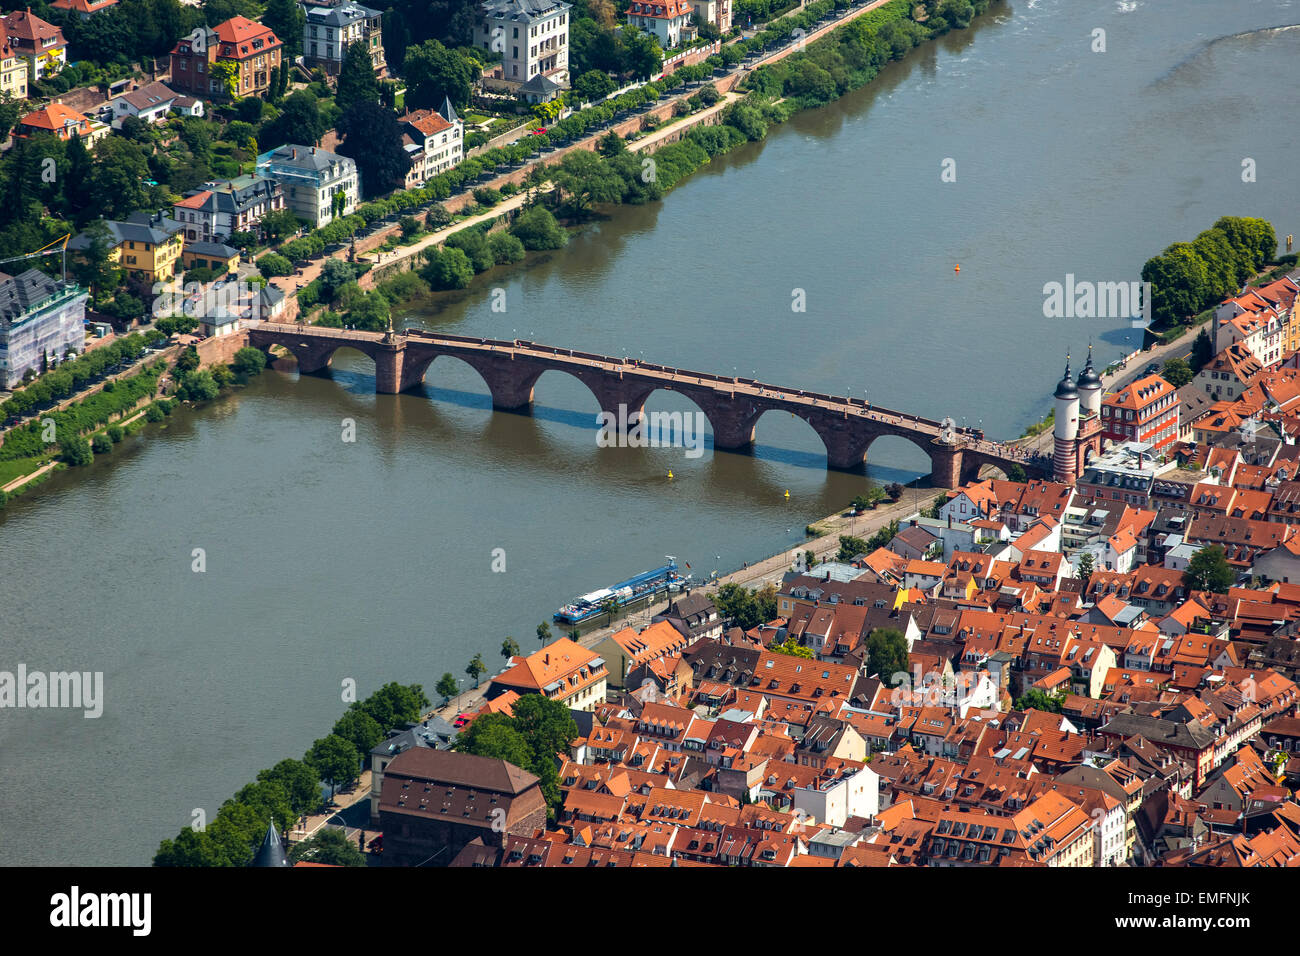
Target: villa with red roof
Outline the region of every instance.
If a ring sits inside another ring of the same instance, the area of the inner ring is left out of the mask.
[[[270,88],[272,76],[280,65],[283,43],[269,27],[237,15],[214,28],[200,27],[179,41],[170,54],[170,87],[179,92],[188,92],[200,97],[230,98],[262,94]]]
[[[32,14],[29,8],[12,12],[3,17],[4,31],[11,46],[19,58],[26,62],[29,75],[29,81],[33,83],[47,76],[57,73],[67,63],[67,42],[60,29]]]
[[[648,2],[633,0],[626,11],[628,24],[655,35],[663,49],[667,50],[693,38],[695,31],[691,24],[691,18],[695,11],[692,5],[684,0],[652,0]]]
[[[75,135],[83,139],[87,147],[109,134],[109,128],[104,124],[90,118],[60,103],[53,103],[43,109],[25,115],[18,122],[15,132],[17,136],[27,136],[43,133],[51,133],[61,140],[68,141]]]

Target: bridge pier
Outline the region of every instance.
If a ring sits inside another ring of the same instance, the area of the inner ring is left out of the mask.
[[[960,446],[944,444],[936,441],[932,445],[930,454],[931,464],[931,482],[935,487],[956,488],[963,484],[964,456]]]
[[[403,375],[405,356],[405,341],[396,341],[392,342],[381,342],[375,346],[372,354],[375,364],[375,386],[377,394],[398,394],[410,387]]]

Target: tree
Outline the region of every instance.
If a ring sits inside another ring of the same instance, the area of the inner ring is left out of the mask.
[[[537,638],[543,647],[551,640],[552,636],[551,628],[549,622],[543,621],[536,627],[536,634]]]
[[[815,656],[811,648],[803,646],[796,642],[793,637],[787,637],[786,641],[782,643],[774,643],[770,646],[770,650],[777,653],[800,658],[811,659]]]
[[[623,71],[637,79],[647,79],[661,71],[663,63],[663,53],[654,34],[641,31],[627,25],[619,33]]]
[[[489,251],[495,263],[500,264],[518,262],[525,258],[526,252],[520,240],[507,232],[493,232],[487,238]]]
[[[466,668],[466,673],[474,680],[476,689],[478,688],[480,679],[482,675],[487,669],[480,653],[476,653],[469,663]]]
[[[435,685],[435,689],[438,694],[443,697],[444,707],[458,692],[458,684],[454,676],[449,672],[445,672]]]
[[[430,703],[419,684],[404,685],[396,682],[388,682],[364,701],[352,705],[371,715],[385,731],[406,723],[417,722]]]
[[[219,60],[212,63],[210,67],[210,76],[212,81],[220,84],[227,98],[234,99],[237,95],[240,72],[238,64],[229,60]]]
[[[1024,710],[1033,709],[1058,714],[1062,712],[1064,700],[1064,695],[1049,694],[1040,689],[1032,688],[1013,702],[1013,709],[1018,710]]]
[[[1147,261],[1142,270],[1141,279],[1151,283],[1151,311],[1153,319],[1163,324],[1180,324],[1201,310],[1209,298],[1210,280],[1205,263],[1194,246],[1188,243],[1174,243],[1158,256]]]
[[[500,654],[509,662],[514,657],[520,655],[521,651],[519,644],[511,637],[507,636],[502,643]]]
[[[210,401],[219,395],[220,387],[210,369],[188,371],[181,376],[177,393],[180,398],[195,402]]]
[[[1236,583],[1237,573],[1228,563],[1224,549],[1220,546],[1214,545],[1199,549],[1191,558],[1183,576],[1183,584],[1188,587],[1215,593],[1225,593]]]
[[[77,436],[71,436],[60,442],[61,456],[62,460],[72,466],[85,466],[90,464],[92,460],[91,447],[84,437]]]
[[[420,275],[436,290],[460,289],[468,287],[473,278],[474,272],[468,256],[460,249],[450,248],[432,251],[429,255],[429,263],[421,270]]]
[[[296,815],[310,814],[318,809],[322,801],[320,789],[321,779],[316,770],[308,763],[293,759],[284,759],[271,768],[258,772],[257,779],[278,783],[288,795],[290,805]]]
[[[619,609],[619,604],[616,598],[609,597],[600,602],[600,610],[605,613],[607,620],[607,626],[611,626],[614,618]]]
[[[7,91],[0,94],[0,142],[7,138],[19,119],[25,111],[23,101],[17,100]]]
[[[548,815],[553,815],[562,798],[556,765],[556,755],[569,752],[571,743],[578,735],[578,728],[567,708],[559,702],[548,699],[539,694],[526,694],[513,704],[513,717],[491,713],[479,716],[461,732],[454,748],[460,751],[505,760],[537,776],[548,805]]]
[[[89,183],[88,202],[106,219],[123,220],[137,210],[156,207],[162,204],[163,192],[160,188],[146,185],[153,178],[148,162],[149,153],[141,146],[122,137],[113,136],[100,140],[94,148],[94,174]]]
[[[343,286],[356,278],[356,270],[354,265],[337,258],[331,258],[326,260],[322,267],[319,279],[322,299],[326,301],[333,302]]]
[[[407,83],[405,102],[409,109],[438,109],[445,97],[449,98],[456,109],[465,109],[469,104],[473,84],[478,72],[476,62],[432,38],[418,45],[407,49],[402,65],[402,71]]]
[[[84,232],[89,243],[72,258],[71,271],[79,283],[89,289],[96,300],[106,299],[122,282],[122,274],[110,257],[114,246],[111,233],[103,218],[91,222]]]
[[[593,203],[616,203],[621,200],[624,190],[623,180],[599,154],[586,150],[576,150],[566,155],[551,177],[561,195],[567,195],[569,208],[578,215],[587,212]]]
[[[567,234],[559,225],[550,211],[541,206],[534,206],[519,215],[508,231],[518,238],[527,250],[546,250],[562,248],[567,242]]]
[[[1166,360],[1163,366],[1162,377],[1175,388],[1179,388],[1191,382],[1194,376],[1194,372],[1186,360],[1176,357]]]
[[[768,585],[756,590],[747,589],[740,585],[729,582],[721,586],[713,598],[713,603],[723,617],[745,631],[776,618],[776,594],[775,585]]]
[[[888,683],[895,673],[906,673],[908,668],[908,649],[906,639],[902,632],[891,628],[878,628],[872,630],[868,637],[868,646],[867,673]]]
[[[326,828],[319,831],[307,840],[294,844],[287,855],[290,862],[295,863],[302,861],[327,865],[363,867],[367,865],[365,855],[352,841],[347,835],[345,830],[337,828]]]
[[[360,755],[366,755],[385,737],[385,729],[368,713],[360,707],[351,707],[339,719],[332,729],[332,734],[349,741]]]
[[[355,781],[359,774],[360,755],[353,743],[334,733],[329,736],[316,740],[305,756],[305,760],[331,789],[330,798],[332,802],[337,787]]]
[[[364,104],[377,105],[379,101],[379,89],[368,47],[364,41],[356,41],[348,45],[338,78],[335,99],[339,107],[346,112],[353,104]]]
[[[340,117],[337,128],[343,139],[337,152],[353,159],[356,163],[367,196],[381,195],[403,185],[409,163],[402,145],[402,135],[394,112],[375,102],[362,102],[353,103]]]
[[[347,313],[347,322],[355,328],[365,331],[385,331],[391,322],[391,304],[384,294],[374,289],[362,294],[359,299],[353,301]]]
[[[285,98],[280,106],[280,114],[275,118],[264,123],[259,131],[258,136],[262,148],[268,150],[290,143],[316,146],[328,128],[321,113],[318,99],[311,91],[306,89],[296,91]],[[266,219],[273,213],[263,219],[262,228],[266,234]],[[292,210],[284,209],[289,215],[293,216]]]
[[[618,86],[604,71],[593,69],[585,72],[573,82],[573,89],[584,102],[593,102],[604,97],[613,92]]]
[[[245,346],[237,350],[232,360],[231,365],[232,370],[239,375],[248,378],[258,375],[266,366],[266,355],[259,349]]]
[[[1194,369],[1198,370],[1205,366],[1214,356],[1213,343],[1205,327],[1203,327],[1193,341],[1191,353],[1191,365]]]
[[[462,729],[454,746],[457,751],[504,760],[525,770],[532,761],[532,753],[523,735],[514,728],[512,718],[500,713],[487,713],[479,716]]]
[[[1093,557],[1090,553],[1084,552],[1080,556],[1075,577],[1084,582],[1085,588],[1094,570],[1094,561]]]
[[[839,548],[836,558],[840,561],[848,561],[857,555],[869,553],[868,548],[868,542],[858,537],[842,535],[839,538]]]
[[[109,454],[112,450],[112,441],[104,434],[100,433],[93,436],[91,443],[92,450],[94,454]]]
[[[291,62],[303,52],[303,44],[305,17],[304,11],[295,0],[269,0],[260,21],[275,33],[284,45],[282,52],[282,60],[286,63]]]

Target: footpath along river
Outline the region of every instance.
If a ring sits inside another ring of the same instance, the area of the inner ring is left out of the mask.
[[[812,429],[789,416],[764,416],[754,457],[596,447],[594,398],[558,372],[541,377],[535,416],[491,414],[484,386],[466,366],[436,361],[423,393],[376,397],[368,359],[340,353],[332,379],[271,372],[234,398],[178,417],[118,446],[110,463],[56,475],[0,518],[0,669],[103,671],[106,701],[98,720],[74,711],[0,710],[0,864],[142,864],[201,807],[208,815],[261,768],[303,752],[341,713],[340,682],[354,678],[363,696],[391,678],[431,686],[479,651],[495,671],[504,635],[534,648],[533,628],[564,600],[676,556],[700,578],[796,545],[805,524],[844,506],[863,479],[829,472]],[[1081,354],[1091,338],[1104,362],[1129,349],[1124,320],[1043,318],[1045,282],[1136,280],[1143,260],[1172,241],[1191,238],[1223,214],[1269,217],[1281,236],[1298,230],[1288,92],[1296,87],[1300,31],[1268,29],[1300,20],[1296,3],[1271,0],[1093,2],[1024,0],[996,4],[972,30],[951,35],[889,68],[872,86],[793,121],[689,179],[658,205],[615,210],[560,251],[496,273],[463,293],[439,297],[402,319],[458,334],[521,338],[843,394],[936,418],[948,414],[1008,438],[1045,412],[1067,348]],[[871,470],[878,479],[911,478],[926,460],[901,440],[872,447]],[[649,408],[689,411],[679,397],[658,393]],[[492,312],[492,288],[504,289],[507,313]],[[204,548],[206,572],[191,571],[194,548]],[[956,182],[940,181],[945,159],[955,161]],[[791,312],[794,290],[804,290],[807,311]],[[1256,182],[1242,182],[1244,158],[1254,160]],[[1092,52],[1094,30],[1105,30],[1106,52]],[[356,442],[341,440],[347,418],[356,421]],[[505,551],[505,573],[491,570],[496,548]]]

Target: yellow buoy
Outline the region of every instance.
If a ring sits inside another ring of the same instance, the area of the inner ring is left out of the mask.
[[[789,500],[790,494],[787,488],[784,493],[784,498]]]
[[[669,480],[673,479],[674,477],[672,470],[670,469],[668,472],[667,476]]]

